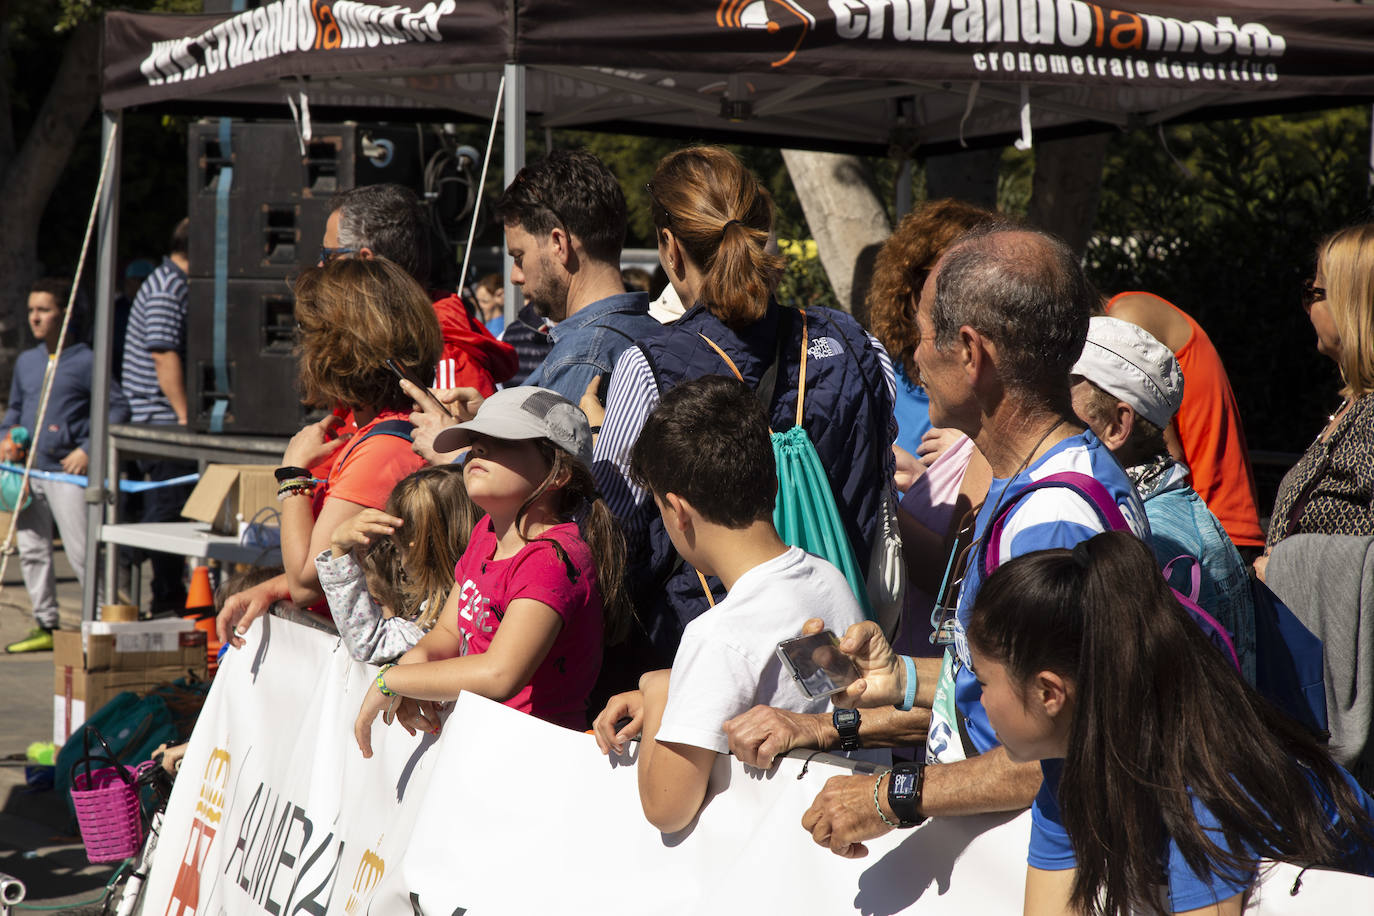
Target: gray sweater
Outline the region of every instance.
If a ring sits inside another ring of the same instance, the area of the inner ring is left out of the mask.
[[[1327,703],[1332,755],[1366,787],[1374,780],[1374,751],[1370,750],[1371,721],[1374,717],[1374,537],[1302,534],[1286,538],[1274,546],[1266,571],[1266,583],[1324,643]]]

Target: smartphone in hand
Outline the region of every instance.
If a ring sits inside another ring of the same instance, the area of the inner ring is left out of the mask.
[[[833,631],[827,630],[818,633],[780,641],[775,651],[783,665],[792,675],[805,695],[812,699],[823,698],[844,690],[860,676],[852,660],[839,649],[839,641]]]
[[[446,415],[450,415],[449,410],[434,394],[428,386],[419,381],[417,377],[393,358],[387,358],[384,363],[398,379],[407,381],[423,392],[430,402]]]

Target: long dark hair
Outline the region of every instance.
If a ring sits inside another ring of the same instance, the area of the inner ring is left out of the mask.
[[[523,538],[523,519],[530,507],[545,493],[557,486],[557,513],[559,518],[577,523],[581,537],[587,545],[595,562],[598,586],[602,598],[604,643],[614,645],[625,639],[634,613],[625,583],[626,545],[619,525],[599,492],[589,469],[567,451],[546,439],[537,439],[535,444],[549,465],[549,471],[542,482],[521,505],[515,516],[515,526]],[[569,559],[560,544],[550,538],[534,538],[552,544],[559,557],[572,571]],[[559,479],[567,480],[559,487]]]
[[[1003,663],[1015,685],[1046,669],[1072,681],[1077,692],[1059,795],[1062,817],[1078,862],[1071,903],[1084,913],[1165,912],[1159,894],[1168,840],[1173,839],[1189,867],[1201,877],[1250,873],[1261,856],[1305,866],[1347,866],[1348,852],[1333,831],[1324,803],[1333,802],[1347,837],[1374,843],[1374,828],[1340,770],[1306,730],[1274,708],[1240,677],[1173,597],[1145,543],[1126,532],[1108,532],[1068,550],[1048,550],[1017,558],[1001,566],[979,590],[967,633],[976,652]],[[1206,807],[1220,827],[1225,849],[1198,823],[1193,800]]]

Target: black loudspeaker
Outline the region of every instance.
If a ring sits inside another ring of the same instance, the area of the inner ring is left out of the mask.
[[[264,435],[292,435],[304,425],[306,414],[296,387],[297,361],[293,353],[295,326],[292,291],[284,278],[229,280],[226,300],[225,343],[227,386],[218,384],[214,356],[215,310],[214,279],[193,276],[190,280],[187,322],[187,389],[189,425],[198,432],[210,431],[217,401],[226,403],[221,432]]]
[[[310,141],[303,141],[292,122],[231,122],[227,137],[217,120],[191,124],[188,139],[188,211],[190,218],[189,258],[192,276],[214,276],[220,196],[224,196],[226,222],[224,239],[228,277],[291,277],[317,262],[331,197],[339,191],[363,185],[393,182],[419,191],[423,175],[418,136],[414,130],[346,124],[315,125]]]
[[[211,431],[216,403],[226,404],[221,432],[289,436],[300,429],[306,416],[295,387],[296,362],[291,353],[295,326],[291,282],[304,269],[317,263],[333,194],[360,185],[394,182],[418,190],[423,186],[419,138],[413,129],[371,127],[353,124],[316,124],[309,141],[303,141],[292,122],[229,122],[227,138],[218,119],[191,124],[188,137],[188,189],[190,285],[186,362],[189,426],[199,431]],[[214,358],[214,278],[221,197],[224,203],[224,234],[227,287],[225,338],[226,385],[218,384]]]

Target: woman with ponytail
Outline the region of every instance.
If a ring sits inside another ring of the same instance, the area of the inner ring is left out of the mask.
[[[632,687],[642,671],[671,664],[683,626],[725,595],[718,581],[701,577],[675,554],[650,499],[629,477],[629,452],[660,396],[681,382],[709,375],[737,376],[759,394],[775,433],[801,424],[813,442],[831,486],[845,534],[860,565],[866,565],[878,533],[882,499],[891,479],[892,369],[883,348],[849,315],[825,308],[790,309],[773,298],[785,263],[770,243],[775,209],[767,191],[733,154],[721,147],[691,147],[672,153],[659,162],[648,187],[660,261],[687,312],[661,334],[626,350],[618,361],[609,386],[604,424],[596,443],[593,471],[610,507],[625,527],[630,552],[629,581],[644,627],[632,657],[625,660],[624,684],[608,684],[616,690]],[[803,411],[798,411],[798,387],[804,382]]]
[[[1019,557],[1003,565],[982,585],[967,634],[987,715],[1012,760],[1041,760],[1045,778],[1033,811],[1025,913],[1240,913],[1262,858],[1374,875],[1374,803],[1301,726],[1281,714],[1243,681],[1172,596],[1147,546],[1129,534],[1109,531],[1068,550],[1048,550]]]

